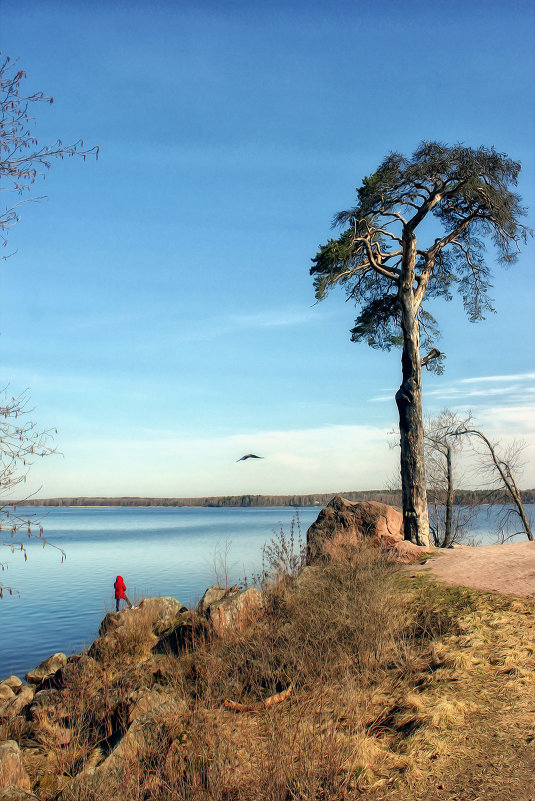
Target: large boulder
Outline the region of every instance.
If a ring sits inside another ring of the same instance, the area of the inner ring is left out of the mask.
[[[367,539],[388,548],[404,539],[402,510],[379,502],[350,502],[337,494],[320,513],[317,519],[307,530],[307,562],[311,563],[317,559],[332,556],[341,547]]]
[[[56,653],[46,659],[35,668],[29,671],[25,677],[26,681],[30,684],[39,684],[52,676],[67,663],[67,656],[63,653]]]
[[[119,612],[108,612],[99,626],[99,636],[113,635],[118,629],[128,627],[137,627],[142,623],[149,622],[154,634],[158,635],[167,630],[180,614],[187,611],[187,607],[178,600],[172,597],[153,597],[142,600],[139,606]]]
[[[185,717],[187,710],[185,702],[165,693],[154,692],[145,694],[144,699],[145,712],[138,708],[139,714],[134,713],[132,722],[125,734],[110,754],[96,770],[102,775],[107,772],[121,767],[126,762],[130,761],[143,751],[144,746],[153,735],[152,729],[157,730],[157,725],[171,722],[175,718]],[[141,705],[141,699],[137,703]]]
[[[31,706],[29,712],[29,717],[33,720],[38,720],[45,715],[51,721],[57,722],[59,720],[67,717],[67,710],[65,706],[62,693],[57,689],[45,689],[36,692]]]
[[[22,756],[17,742],[13,740],[7,740],[0,743],[0,789],[4,789],[12,786],[21,788],[25,790],[30,790],[30,780],[22,762]]]
[[[212,585],[205,592],[197,606],[197,614],[203,619],[208,619],[212,629],[216,636],[222,637],[233,631],[241,631],[251,623],[261,613],[262,603],[262,597],[260,592],[255,588],[240,589],[237,585],[226,589],[217,585]]]

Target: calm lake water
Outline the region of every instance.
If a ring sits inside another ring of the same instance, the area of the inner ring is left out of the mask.
[[[297,511],[291,508],[113,508],[52,508],[26,510],[30,514],[38,513],[48,540],[66,550],[67,558],[64,564],[56,550],[28,540],[28,561],[24,562],[19,553],[9,554],[7,571],[0,574],[0,581],[19,590],[20,596],[5,595],[0,602],[0,680],[12,673],[22,676],[31,668],[54,652],[74,653],[89,645],[96,636],[100,622],[107,611],[114,609],[113,581],[118,573],[124,577],[130,599],[170,594],[186,605],[195,604],[210,585],[226,570],[232,584],[261,569],[263,546],[283,528],[288,533]],[[481,545],[495,540],[492,533],[494,510],[488,507],[478,510],[473,535]],[[319,514],[318,508],[297,509],[304,540],[307,528]]]

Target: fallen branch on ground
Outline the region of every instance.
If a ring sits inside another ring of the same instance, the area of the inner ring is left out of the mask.
[[[254,704],[243,704],[230,700],[224,700],[224,708],[238,712],[253,712],[260,711],[265,708],[268,708],[287,699],[291,693],[293,688],[291,684],[289,687],[283,691]]]

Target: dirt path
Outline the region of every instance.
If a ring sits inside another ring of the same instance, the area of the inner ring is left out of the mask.
[[[525,597],[535,597],[535,542],[524,541],[519,543],[473,547],[468,546],[449,549],[438,549],[433,552],[433,556],[423,565],[411,567],[411,572],[430,571],[438,578],[450,584],[461,585],[478,589],[495,591],[504,594]]]

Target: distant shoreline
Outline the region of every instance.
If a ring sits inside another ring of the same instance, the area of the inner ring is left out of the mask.
[[[125,507],[191,507],[246,508],[284,506],[293,507],[321,507],[326,505],[334,495],[340,495],[351,501],[375,501],[395,506],[402,506],[401,492],[393,490],[364,490],[306,494],[282,495],[250,495],[187,497],[135,497],[131,496],[109,497],[90,497],[84,496],[51,498],[45,499],[33,498],[5,502],[8,506],[43,507],[110,507],[114,506]],[[456,503],[465,505],[497,504],[507,500],[501,493],[489,494],[488,490],[458,490],[456,494]],[[523,503],[535,503],[535,489],[521,490]]]

